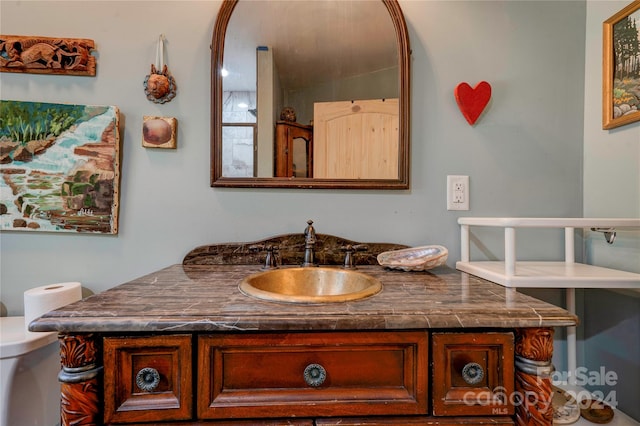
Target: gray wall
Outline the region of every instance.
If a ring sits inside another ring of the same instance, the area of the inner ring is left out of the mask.
[[[297,123],[308,124],[314,119],[314,102],[322,102],[393,98],[399,98],[398,75],[399,71],[397,67],[387,69],[321,84],[314,86],[298,89],[284,90],[285,106],[292,106],[297,113]]]
[[[608,131],[601,129],[602,34],[601,23],[630,3],[626,1],[587,1],[585,72],[584,168],[584,217],[640,217],[640,121]],[[578,365],[586,367],[590,371],[600,371],[601,367],[616,373],[618,379],[614,386],[586,386],[618,401],[618,407],[627,414],[640,421],[640,407],[638,403],[640,392],[640,292],[594,290],[583,290],[578,296],[578,312],[582,322],[579,338]],[[640,273],[640,231],[619,232],[613,245],[607,245],[601,234],[589,233],[585,240],[585,259],[592,264]]]
[[[107,105],[119,106],[124,127],[119,232],[118,236],[5,232],[0,235],[2,314],[22,315],[22,293],[28,288],[61,281],[80,280],[88,292],[98,292],[177,262],[193,247],[214,242],[249,241],[277,234],[302,231],[308,218],[315,219],[318,231],[364,241],[392,241],[411,245],[442,244],[450,249],[449,265],[459,259],[459,216],[543,216],[576,217],[597,212],[591,208],[604,200],[617,203],[626,187],[608,186],[607,197],[593,183],[609,172],[619,173],[620,163],[613,162],[605,172],[595,172],[590,148],[595,140],[613,142],[607,148],[638,139],[637,124],[611,133],[599,130],[600,82],[598,77],[601,22],[627,2],[541,1],[401,1],[412,44],[412,158],[411,189],[406,191],[359,191],[216,189],[209,187],[209,45],[219,1],[182,1],[0,2],[1,33],[95,39],[98,59],[97,77],[79,77],[0,73],[1,99]],[[177,97],[163,106],[148,102],[141,85],[155,60],[156,42],[160,33],[167,35],[165,60],[177,83]],[[452,93],[457,84],[464,81],[473,84],[484,79],[493,85],[493,99],[476,125],[469,126],[458,110]],[[178,150],[153,150],[141,148],[142,115],[175,116],[178,120]],[[447,212],[445,190],[447,174],[469,174],[471,181],[471,211]],[[523,258],[551,258],[562,255],[562,235],[555,233],[533,233],[518,251]],[[501,256],[502,244],[500,236],[487,235],[479,254],[490,258]],[[563,303],[561,291],[533,292],[556,303]],[[619,323],[636,321],[637,307],[632,304]],[[638,216],[638,211],[626,209],[601,212],[605,215]],[[612,151],[611,156],[628,164],[629,152]],[[638,164],[627,166],[638,177]],[[586,334],[607,332],[590,328]],[[637,384],[630,395],[639,395]]]
[[[2,33],[7,34],[79,37],[96,40],[98,60],[97,77],[80,77],[1,73],[2,99],[116,105],[121,109],[124,127],[119,235],[115,236],[2,232],[2,302],[11,316],[22,312],[22,292],[31,287],[67,280],[80,280],[86,288],[95,293],[181,260],[188,251],[198,245],[217,242],[253,240],[280,233],[303,231],[307,218],[315,219],[318,231],[365,241],[395,241],[407,244],[442,244],[450,248],[450,266],[459,258],[459,228],[455,220],[462,215],[581,216],[582,201],[582,125],[585,3],[579,2],[494,2],[402,1],[413,48],[411,189],[406,191],[359,191],[216,189],[209,187],[209,46],[219,2],[101,2],[2,2]],[[178,85],[176,98],[163,106],[147,101],[141,84],[155,61],[156,43],[160,32],[167,36],[165,60]],[[463,80],[472,83],[487,79],[494,87],[493,99],[475,127],[470,127],[459,112],[453,96],[454,87]],[[178,150],[149,150],[141,147],[142,115],[175,116],[178,120]],[[458,213],[446,211],[446,174],[466,174],[471,176],[471,211]]]

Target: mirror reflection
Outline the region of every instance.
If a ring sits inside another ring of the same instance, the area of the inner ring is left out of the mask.
[[[407,137],[401,128],[406,121],[401,114],[406,108],[401,107],[408,65],[399,54],[399,40],[388,4],[381,1],[314,0],[308,1],[262,1],[241,0],[232,7],[224,36],[224,55],[217,65],[214,53],[213,64],[219,72],[221,104],[221,147],[216,148],[216,135],[213,136],[215,166],[220,168],[213,175],[213,185],[220,178],[258,178],[255,182],[271,178],[343,180],[402,180],[406,173]]]

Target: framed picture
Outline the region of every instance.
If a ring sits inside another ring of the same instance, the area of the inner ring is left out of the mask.
[[[603,23],[603,129],[611,129],[640,120],[640,0],[636,0]]]
[[[118,221],[120,172],[119,110],[114,106],[101,106],[29,102],[2,100],[0,104],[0,196],[0,231],[31,231],[118,234]]]
[[[176,138],[177,122],[176,118],[168,117],[144,116],[143,119],[143,134],[142,143],[143,147],[154,148],[163,148],[176,149]]]

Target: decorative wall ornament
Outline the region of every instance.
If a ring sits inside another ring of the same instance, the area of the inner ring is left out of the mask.
[[[640,120],[640,0],[635,0],[603,23],[603,129],[611,129]]]
[[[176,149],[176,142],[177,122],[176,118],[168,117],[144,116],[143,119],[143,130],[142,147],[158,148],[167,148]]]
[[[295,110],[291,107],[284,107],[281,111],[280,116],[280,120],[290,122],[296,122],[297,119]]]
[[[2,165],[0,183],[0,230],[97,233],[118,234],[118,221],[120,166],[119,109],[114,106],[95,106],[9,101],[2,100],[0,104],[0,161]]]
[[[474,125],[477,120],[484,110],[490,99],[492,90],[491,85],[485,81],[481,81],[473,88],[466,82],[461,83],[456,86],[454,93],[456,101],[464,117],[470,125]]]
[[[50,74],[89,76],[96,76],[96,59],[91,54],[95,46],[94,40],[86,39],[56,38],[34,36],[0,35],[0,72]]]
[[[161,34],[158,41],[156,55],[156,64],[151,64],[151,73],[147,75],[144,81],[144,90],[148,100],[153,102],[162,104],[170,101],[175,97],[177,87],[174,79],[164,62],[164,45],[165,35]]]

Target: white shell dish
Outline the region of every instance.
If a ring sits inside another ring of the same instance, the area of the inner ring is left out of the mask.
[[[379,264],[387,268],[398,269],[405,271],[422,271],[434,268],[445,263],[448,256],[448,251],[446,247],[438,245],[430,245],[383,252],[376,257]]]

